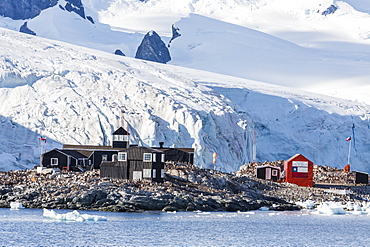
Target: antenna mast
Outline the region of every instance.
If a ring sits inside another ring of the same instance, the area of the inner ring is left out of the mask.
[[[125,129],[124,123],[125,124],[124,116],[125,110],[124,111],[124,106],[121,106],[121,127]],[[127,132],[127,129],[126,130]]]

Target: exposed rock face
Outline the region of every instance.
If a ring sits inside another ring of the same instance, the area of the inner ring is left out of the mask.
[[[334,5],[331,5],[331,6],[326,9],[326,10],[322,12],[322,15],[326,15],[325,16],[329,14],[333,14],[337,9],[338,8]]]
[[[169,42],[168,47],[170,47],[171,42],[178,37],[182,36],[181,35],[179,32],[180,29],[176,27],[175,27],[174,23],[172,26],[172,37],[170,41]]]
[[[81,1],[82,0],[66,0],[66,2],[65,9],[70,12],[74,12],[80,16],[85,19],[85,13],[83,5]]]
[[[117,49],[114,54],[116,55],[125,56],[125,55],[121,50]]]
[[[36,35],[36,33],[30,29],[28,28],[27,23],[26,21],[22,26],[21,26],[19,31],[24,33],[32,35]]]
[[[149,31],[145,36],[136,53],[135,58],[162,63],[165,63],[171,60],[170,54],[168,49],[165,44],[161,39],[159,35],[154,31]]]
[[[28,19],[33,18],[38,15],[39,15],[42,10],[55,6],[58,2],[58,0],[18,0],[19,1],[11,0],[1,0],[0,3],[0,15],[7,17],[9,17],[15,20]]]
[[[60,8],[69,12],[73,12],[77,14],[81,17],[88,20],[93,24],[94,24],[94,21],[92,17],[90,16],[86,16],[84,7],[81,1],[82,0],[66,0],[66,4],[65,6],[59,5]]]

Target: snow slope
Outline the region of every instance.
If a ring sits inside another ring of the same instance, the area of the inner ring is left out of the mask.
[[[370,57],[364,57],[364,61],[356,62],[357,58],[316,49],[302,47],[290,42],[250,29],[196,15],[190,15],[190,17],[182,19],[175,25],[181,29],[182,36],[174,40],[171,45],[172,60],[171,64],[204,70],[281,85],[313,91],[319,91],[344,86],[350,83],[352,87],[366,86],[370,80]]]
[[[85,11],[87,16],[92,16],[94,20],[94,24],[73,12],[69,12],[61,9],[59,5],[65,6],[65,0],[59,0],[59,4],[55,6],[42,11],[40,15],[30,20],[18,20],[14,21],[9,18],[0,17],[0,27],[7,28],[13,30],[18,31],[25,21],[27,21],[27,26],[38,36],[70,43],[86,47],[105,51],[113,54],[118,49],[124,52],[125,55],[134,57],[136,50],[142,39],[143,35],[141,34],[136,34],[120,32],[111,30],[109,25],[100,23],[97,18],[97,13],[93,10],[86,8]]]
[[[161,140],[167,146],[196,148],[196,164],[202,167],[212,167],[212,152],[219,153],[217,166],[229,172],[256,158],[258,161],[284,159],[300,152],[317,164],[343,167],[347,162],[348,143],[344,141],[348,135],[353,135],[352,167],[370,172],[368,164],[369,116],[370,106],[349,101],[259,82],[175,66],[153,63],[115,55],[7,30],[0,28],[0,40],[2,47],[0,54],[1,78],[0,96],[4,103],[0,105],[1,128],[0,133],[0,171],[17,167],[31,167],[38,162],[37,157],[39,153],[38,138],[40,134],[47,137],[47,149],[59,146],[63,143],[108,145],[111,141],[110,135],[119,124],[120,106],[125,106],[131,141],[141,145],[156,146]]]
[[[170,36],[170,24],[176,23],[182,36],[174,41],[171,47],[172,60],[171,64],[220,73],[282,85],[369,103],[370,91],[363,97],[363,88],[368,85],[369,78],[370,46],[370,2],[347,0],[340,1],[330,0],[292,0],[219,0],[215,1],[205,0],[194,1],[190,0],[175,1],[163,0],[140,1],[132,0],[119,0],[111,1],[109,6],[90,0],[84,3],[89,6],[100,6],[99,20],[117,30],[143,32],[153,29],[165,36]],[[321,13],[333,4],[338,8],[335,13],[326,16]],[[266,34],[256,32],[256,30]]]
[[[219,0],[215,1],[205,0],[183,0],[179,1],[161,0],[142,1],[134,0],[120,0],[104,1],[83,0],[86,14],[94,18],[95,25],[75,14],[61,10],[58,5],[43,11],[40,16],[28,21],[28,27],[40,36],[113,53],[116,49],[120,49],[128,56],[133,57],[145,33],[153,29],[161,35],[164,41],[168,42],[171,36],[171,26],[174,22],[180,29],[182,36],[173,41],[170,50],[172,58],[171,64],[191,68],[214,72],[326,94],[367,103],[370,104],[370,93],[367,89],[370,76],[369,64],[370,60],[370,26],[369,3],[350,0],[337,1],[331,0],[295,0]],[[8,18],[0,18],[0,25],[17,31],[24,21],[13,21]],[[338,8],[334,14],[321,15],[332,4]],[[59,1],[63,6],[64,0]]]

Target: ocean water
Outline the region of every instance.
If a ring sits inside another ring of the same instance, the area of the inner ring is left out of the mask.
[[[0,209],[0,246],[370,246],[370,216],[364,215],[320,215],[314,214],[310,211],[288,212],[254,211],[243,213],[221,212],[179,212],[175,213],[159,212],[129,213],[119,213],[88,211],[78,211],[81,213],[94,215],[105,216],[108,221],[92,221],[82,222],[53,220],[43,216],[43,211],[39,209],[24,209],[18,210]],[[71,210],[54,210],[61,215]]]

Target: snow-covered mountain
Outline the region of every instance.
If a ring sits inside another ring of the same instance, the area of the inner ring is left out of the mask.
[[[116,0],[112,1],[92,0],[59,0],[57,4],[43,10],[38,16],[29,20],[12,20],[8,18],[0,18],[0,26],[17,31],[27,21],[27,27],[39,36],[75,44],[112,53],[118,49],[130,57],[134,57],[138,47],[145,34],[151,30],[156,31],[167,44],[172,36],[171,24],[175,24],[180,30],[181,36],[171,43],[170,51],[172,59],[170,64],[214,72],[286,86],[369,103],[369,95],[364,93],[364,89],[368,91],[370,51],[370,3],[348,0],[339,1],[333,0],[292,1],[288,0],[229,0],[225,1],[193,0],[172,1],[168,0]],[[77,6],[83,5],[84,16],[92,17],[93,22],[78,15],[79,11],[68,11],[66,6],[72,2]]]
[[[285,159],[299,152],[318,164],[342,167],[347,163],[348,145],[347,136],[353,135],[352,167],[370,172],[368,152],[370,96],[369,44],[370,30],[369,6],[355,1],[302,1],[275,0],[183,1],[153,0],[148,1],[130,0],[124,1],[82,0],[84,15],[77,14],[83,8],[74,1],[59,0],[57,4],[44,9],[35,18],[14,20],[7,17],[0,17],[0,26],[14,31],[1,29],[0,92],[3,103],[0,107],[0,170],[34,166],[39,154],[38,138],[40,134],[48,138],[47,148],[59,147],[62,143],[105,144],[110,143],[110,134],[119,124],[120,106],[125,105],[132,141],[141,145],[156,146],[161,141],[170,146],[196,148],[196,163],[203,167],[211,166],[213,152],[219,153],[217,166],[229,171],[234,170],[246,162]],[[147,32],[154,29],[167,45],[170,41],[172,24],[179,29],[180,36],[173,40],[169,49],[172,59],[167,65],[133,59],[140,43]],[[39,37],[16,32],[26,23],[27,28]],[[335,95],[342,99],[299,90],[301,89]],[[71,2],[79,6],[78,11],[68,11]],[[128,57],[112,55],[117,48]],[[323,15],[333,5],[335,9],[334,13]]]

